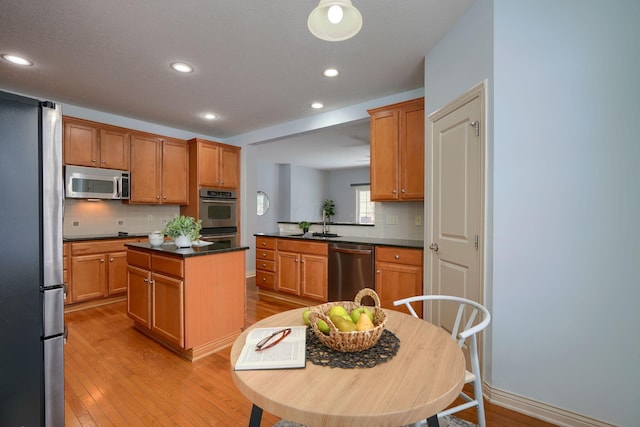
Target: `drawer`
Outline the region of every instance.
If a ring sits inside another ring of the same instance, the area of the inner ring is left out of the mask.
[[[422,266],[423,256],[423,251],[419,249],[412,249],[380,246],[376,246],[375,253],[375,259],[376,261],[418,266]]]
[[[275,262],[273,261],[269,261],[260,259],[256,259],[256,268],[267,271],[275,272]]]
[[[256,285],[262,288],[274,290],[275,288],[275,273],[268,272],[257,270],[256,273]]]
[[[134,266],[148,270],[151,268],[151,255],[146,252],[131,250],[127,250],[127,263]]]
[[[311,254],[321,255],[328,256],[328,243],[308,242],[303,242],[298,240],[290,239],[277,239],[277,249],[280,251],[285,251],[289,252]]]
[[[125,244],[130,243],[136,243],[139,239],[130,239],[99,240],[93,240],[74,243],[71,243],[71,251],[72,255],[102,254],[112,252],[122,252],[126,250]]]
[[[165,274],[176,277],[180,278],[184,278],[184,272],[183,268],[184,264],[183,260],[178,258],[168,257],[156,255],[152,255],[152,268],[153,272]]]
[[[263,237],[256,237],[256,248],[259,249],[269,249],[274,250],[276,246],[276,240],[275,238]]]
[[[275,261],[275,252],[271,250],[266,250],[256,249],[256,263],[258,263],[258,261],[263,260]]]

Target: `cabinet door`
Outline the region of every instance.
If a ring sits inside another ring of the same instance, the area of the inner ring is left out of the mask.
[[[306,297],[323,302],[327,302],[328,288],[328,262],[327,257],[311,255],[301,255],[301,296]]]
[[[160,274],[152,273],[152,331],[168,341],[184,348],[184,286],[182,280],[171,278]]]
[[[198,169],[197,171],[198,175],[198,181],[200,186],[211,187],[219,187],[219,161],[220,147],[214,144],[198,142],[198,148],[197,153],[198,157],[197,161]]]
[[[381,302],[381,307],[387,309],[391,309],[408,313],[404,305],[396,307],[392,303],[396,300],[408,297],[422,294],[422,268],[419,266],[405,265],[392,263],[376,262],[376,281],[375,286]],[[422,304],[413,304],[417,314],[422,317]]]
[[[127,289],[127,252],[123,252],[111,253],[107,254],[108,262],[108,272],[107,276],[108,284],[108,295],[110,295],[126,293]]]
[[[289,293],[299,296],[300,292],[299,281],[299,271],[300,257],[297,253],[278,252],[277,256],[278,260],[277,265],[277,291]]]
[[[221,151],[220,174],[220,186],[226,188],[239,188],[239,172],[240,156],[239,150],[226,148],[222,148]]]
[[[100,157],[98,135],[98,129],[87,124],[79,123],[69,120],[65,120],[64,125],[64,164],[94,167],[99,167]]]
[[[188,204],[188,147],[185,141],[164,141],[162,147],[162,203],[169,204]]]
[[[106,295],[106,254],[99,254],[97,255],[85,255],[72,257],[72,284],[71,289],[73,302],[77,302],[102,297]]]
[[[401,110],[399,139],[400,143],[400,166],[399,170],[400,178],[400,198],[406,200],[424,200],[424,148],[425,144],[424,123],[425,122],[423,101],[419,102],[411,103]]]
[[[398,175],[397,171],[398,161],[398,149],[399,145],[398,136],[399,115],[398,111],[384,111],[371,116],[370,142],[371,148],[370,176],[371,188],[371,200],[398,200]]]
[[[129,170],[130,160],[130,133],[111,129],[100,129],[100,167],[123,170]]]
[[[130,203],[161,203],[160,192],[162,166],[161,161],[161,153],[162,141],[158,138],[142,135],[135,135],[131,136],[130,153],[131,175],[131,188]]]
[[[151,328],[151,275],[149,271],[138,267],[128,266],[127,271],[127,313],[130,318],[148,328]]]

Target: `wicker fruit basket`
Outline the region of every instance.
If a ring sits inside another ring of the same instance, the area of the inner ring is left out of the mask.
[[[379,297],[375,291],[369,288],[364,288],[358,292],[353,301],[344,301],[330,302],[310,308],[309,318],[310,326],[321,343],[330,348],[342,352],[356,352],[368,349],[372,347],[376,344],[385,328],[387,317],[385,312],[380,306],[380,301]],[[340,332],[331,321],[328,314],[331,308],[336,305],[341,305],[349,312],[354,309],[360,307],[362,298],[369,295],[374,301],[375,307],[367,307],[372,311],[374,328],[364,331]],[[329,336],[319,330],[317,324],[317,320],[323,320],[328,324],[330,331]]]

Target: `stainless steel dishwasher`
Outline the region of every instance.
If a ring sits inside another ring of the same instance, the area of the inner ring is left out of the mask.
[[[370,245],[366,245],[345,243],[330,243],[328,247],[328,297],[329,301],[352,301],[359,290],[366,287],[375,289],[374,259],[374,246]],[[371,298],[367,297],[362,302],[366,305],[373,305]]]

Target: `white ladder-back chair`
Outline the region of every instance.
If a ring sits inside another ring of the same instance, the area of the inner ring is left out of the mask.
[[[491,315],[485,307],[474,301],[459,297],[444,295],[422,295],[401,299],[393,302],[395,307],[404,304],[414,317],[419,318],[411,303],[429,301],[440,301],[458,304],[457,314],[451,333],[453,339],[457,340],[459,346],[463,347],[468,340],[468,347],[470,359],[471,371],[465,371],[465,384],[472,383],[474,392],[473,398],[461,391],[460,396],[466,402],[438,413],[438,418],[473,407],[477,407],[478,425],[482,427],[486,427],[482,390],[477,343],[477,334],[486,328],[491,320]],[[467,311],[468,319],[463,326],[463,317]],[[481,319],[476,319],[481,312]]]

